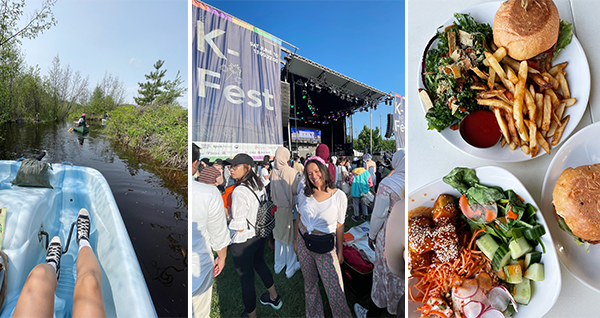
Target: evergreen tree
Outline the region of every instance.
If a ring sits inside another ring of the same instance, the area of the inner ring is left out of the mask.
[[[147,82],[143,83],[138,82],[139,87],[138,91],[139,97],[134,97],[135,102],[139,105],[143,106],[152,104],[157,97],[163,93],[162,89],[165,84],[162,80],[167,70],[161,70],[162,65],[163,67],[164,61],[159,59],[153,66],[155,70],[148,75],[145,75]]]

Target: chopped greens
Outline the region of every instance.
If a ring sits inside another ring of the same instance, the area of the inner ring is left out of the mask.
[[[487,49],[487,43],[492,40],[492,28],[487,24],[478,23],[468,14],[455,13],[456,23],[444,30],[438,30],[437,36],[439,40],[437,48],[429,50],[426,57],[424,71],[424,81],[433,103],[433,107],[428,110],[426,117],[428,124],[428,129],[434,129],[440,131],[457,122],[473,111],[486,108],[478,105],[475,99],[477,92],[470,88],[473,83],[471,68],[480,67],[485,58],[484,53]],[[456,49],[449,53],[450,47]]]

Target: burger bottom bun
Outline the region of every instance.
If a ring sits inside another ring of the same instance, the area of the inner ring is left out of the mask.
[[[553,190],[553,203],[556,213],[564,218],[565,222],[574,235],[592,244],[600,243],[600,164],[588,165],[573,168],[567,168],[560,176]]]

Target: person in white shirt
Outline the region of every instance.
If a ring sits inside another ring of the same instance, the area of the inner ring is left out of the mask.
[[[265,195],[263,183],[253,170],[254,163],[253,158],[246,154],[238,154],[233,159],[229,159],[224,162],[231,165],[231,177],[236,179],[235,188],[232,195],[231,215],[232,219],[228,227],[234,231],[230,248],[235,267],[239,275],[242,289],[242,297],[245,309],[241,317],[256,317],[256,295],[254,283],[254,270],[258,273],[267,291],[260,296],[261,304],[270,306],[277,310],[281,308],[282,302],[275,289],[273,277],[264,260],[265,238],[256,237],[255,229],[259,204],[259,199]]]
[[[321,277],[330,305],[333,317],[351,317],[344,292],[340,265],[343,261],[343,244],[344,225],[347,203],[346,195],[336,188],[325,162],[321,157],[308,158],[304,173],[305,184],[298,196],[299,204],[299,213],[295,225],[295,240],[294,249],[299,258],[305,286],[305,308],[307,317],[323,317],[324,313],[318,282]]]
[[[192,298],[193,308],[193,317],[198,318],[209,317],[212,292],[213,277],[218,276],[224,267],[227,253],[227,247],[230,243],[229,231],[227,227],[223,202],[219,190],[213,185],[192,181],[191,193],[194,203],[192,207],[192,286],[193,294]],[[199,148],[193,143],[192,150],[192,175],[196,173],[199,165]],[[213,259],[213,251],[217,252],[217,258]]]

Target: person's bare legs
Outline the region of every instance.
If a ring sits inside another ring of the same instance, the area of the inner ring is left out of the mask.
[[[83,246],[79,251],[77,258],[76,270],[77,274],[77,278],[75,284],[73,300],[73,317],[106,317],[102,294],[102,276],[100,266],[92,249],[88,246]]]
[[[79,249],[76,266],[77,278],[75,283],[73,301],[73,317],[106,317],[102,294],[102,275],[100,266],[94,253],[89,243],[89,234],[91,226],[89,212],[85,209],[81,209],[78,216],[77,223],[77,242]]]
[[[29,274],[20,295],[12,317],[52,317],[54,312],[54,296],[57,284],[56,272],[52,266],[47,263],[43,263],[37,265]]]
[[[27,278],[18,300],[17,304],[13,313],[13,317],[52,317],[54,313],[54,298],[58,277],[60,270],[60,259],[62,255],[62,246],[59,238],[56,235],[50,242],[46,252],[46,263],[38,264],[32,269]]]

